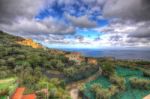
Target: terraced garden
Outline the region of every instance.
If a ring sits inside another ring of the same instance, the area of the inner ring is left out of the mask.
[[[121,91],[120,91],[116,94],[111,97],[111,99],[141,99],[145,96],[149,94],[150,94],[150,90],[148,88],[147,90],[145,89],[132,88],[130,81],[131,78],[135,77],[141,79],[148,80],[150,83],[150,78],[148,77],[144,77],[143,72],[139,70],[131,68],[121,67],[122,66],[117,66],[115,70],[115,73],[116,75],[125,79],[125,90]],[[97,84],[102,85],[102,88],[110,90],[110,88],[109,88],[112,84],[110,80],[109,79],[109,78],[102,76],[99,77],[95,80],[89,82],[85,84],[84,95],[87,98],[92,99],[96,99],[95,94],[91,91],[92,85]],[[149,83],[149,87],[150,89],[150,85]],[[98,99],[102,99],[104,98],[100,98]]]
[[[116,71],[117,75],[124,77],[126,81],[126,89],[125,91],[118,94],[111,99],[141,99],[145,96],[149,94],[150,94],[150,90],[138,89],[136,89],[132,88],[130,82],[129,84],[129,79],[133,77],[136,77],[140,79],[146,79],[150,80],[150,78],[146,77],[143,76],[143,72],[139,70],[132,70],[128,68],[118,67],[117,66]]]
[[[85,89],[84,93],[85,97],[88,97],[90,99],[95,99],[94,93],[89,90],[91,89],[93,84],[100,84],[104,87],[102,88],[108,88],[111,84],[109,81],[109,79],[103,76],[98,77],[96,80],[94,80],[89,82],[85,84]]]

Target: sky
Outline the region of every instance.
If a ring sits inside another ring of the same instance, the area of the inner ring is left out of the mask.
[[[7,32],[14,35],[21,36],[27,38],[31,38],[36,41],[50,48],[94,48],[92,49],[99,48],[132,48],[136,47],[140,48],[145,47],[150,48],[150,0],[0,0],[0,30]]]

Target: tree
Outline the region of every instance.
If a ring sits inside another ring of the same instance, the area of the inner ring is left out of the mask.
[[[114,71],[113,65],[108,62],[104,62],[106,63],[103,63],[101,67],[102,69],[103,74],[107,76],[111,75],[115,72]]]

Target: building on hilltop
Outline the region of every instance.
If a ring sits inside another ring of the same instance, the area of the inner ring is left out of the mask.
[[[78,64],[82,64],[80,63],[84,61],[84,59],[80,53],[74,52],[73,53],[67,54],[64,56],[66,57],[70,60],[74,61]]]

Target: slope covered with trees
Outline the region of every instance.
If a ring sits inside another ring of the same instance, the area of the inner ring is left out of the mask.
[[[25,93],[29,93],[33,92],[46,88],[49,90],[49,95],[50,99],[58,97],[60,98],[65,97],[64,99],[68,99],[66,98],[69,97],[68,93],[65,89],[65,87],[66,83],[67,83],[85,78],[89,76],[93,73],[96,72],[98,67],[96,65],[92,65],[92,67],[88,64],[86,62],[82,62],[79,66],[76,62],[65,57],[65,54],[69,54],[71,52],[63,52],[58,50],[50,49],[44,47],[40,45],[40,47],[33,47],[29,45],[25,45],[26,42],[22,43],[17,43],[22,41],[26,41],[24,38],[10,35],[1,31],[0,34],[0,79],[2,79],[12,77],[17,77],[18,79],[17,84],[18,82],[18,86],[24,86],[28,89]],[[39,94],[38,96],[40,97],[45,96],[44,94]],[[85,71],[87,72],[83,75],[81,74]],[[32,44],[37,45],[36,43],[31,42]],[[53,75],[54,77],[51,76]]]

